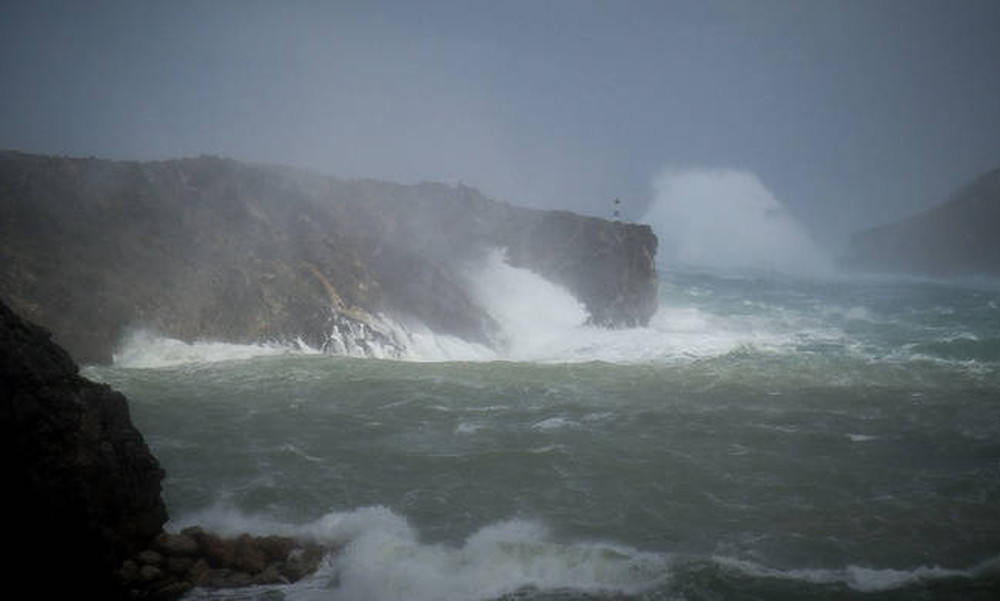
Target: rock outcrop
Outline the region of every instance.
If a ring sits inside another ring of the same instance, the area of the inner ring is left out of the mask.
[[[39,598],[78,598],[83,592],[101,599],[127,599],[127,592],[116,575],[123,561],[148,545],[159,533],[168,516],[160,496],[163,471],[131,421],[126,399],[118,392],[78,376],[77,366],[65,351],[50,341],[49,332],[19,317],[0,302],[0,477],[4,488],[0,498],[0,515],[4,516],[5,571]]]
[[[8,522],[3,531],[6,549],[4,568],[36,597],[57,599],[96,598],[108,600],[146,599],[173,600],[194,588],[235,588],[255,585],[292,583],[313,573],[331,549],[314,541],[272,535],[223,538],[195,526],[176,534],[163,531],[168,516],[160,492],[164,473],[131,420],[126,398],[109,387],[83,378],[67,352],[51,341],[48,331],[19,317],[0,301],[0,478],[4,485],[0,508]]]
[[[190,527],[179,533],[162,533],[154,539],[151,545],[123,562],[119,575],[131,598],[169,601],[180,597],[195,588],[212,589],[289,584],[313,574],[330,549],[318,543],[277,535],[253,536],[245,534],[229,538],[224,538],[205,531],[199,527]]]
[[[655,235],[648,226],[619,223],[564,212],[529,210],[486,198],[472,188],[436,184],[400,185],[371,181],[347,181],[291,169],[210,157],[145,163],[54,157],[3,151],[0,164],[0,293],[18,313],[48,328],[78,362],[107,363],[127,329],[140,327],[182,340],[209,339],[244,343],[299,340],[317,348],[357,352],[402,353],[401,343],[379,321],[382,314],[416,319],[435,331],[488,345],[497,327],[469,291],[462,275],[468,261],[493,247],[506,248],[509,263],[529,269],[568,288],[586,306],[594,323],[615,328],[645,324],[656,309]]]
[[[995,169],[959,190],[945,202],[931,209],[896,223],[866,230],[854,235],[844,265],[853,269],[882,272],[898,272],[936,276],[981,275],[1000,276],[1000,169]]]

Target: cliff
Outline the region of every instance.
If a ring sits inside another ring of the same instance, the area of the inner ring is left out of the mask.
[[[125,397],[106,386],[79,377],[77,367],[66,352],[51,342],[49,332],[18,317],[0,302],[0,477],[5,491],[0,496],[0,510],[8,523],[4,526],[5,570],[30,590],[32,596],[48,598],[78,598],[83,594],[104,599],[127,599],[127,592],[116,576],[123,560],[145,547],[158,534],[167,517],[159,492],[163,472],[131,421]]]
[[[144,163],[56,157],[3,152],[0,159],[0,292],[18,312],[48,328],[79,362],[105,362],[130,328],[146,328],[181,340],[210,339],[237,342],[301,340],[313,347],[358,354],[401,353],[403,343],[381,322],[381,315],[418,321],[438,332],[489,345],[497,326],[469,292],[462,275],[470,260],[492,247],[506,248],[508,261],[567,287],[587,308],[594,323],[615,328],[645,324],[655,310],[657,281],[654,263],[657,241],[649,227],[607,221],[563,212],[527,210],[489,199],[471,188],[429,184],[406,186],[380,182],[344,180],[285,168],[210,157]]]
[[[913,273],[936,276],[977,275],[1000,276],[1000,169],[995,169],[954,193],[947,201],[931,209],[899,222],[862,231],[853,236],[844,264],[850,268],[868,271]]]

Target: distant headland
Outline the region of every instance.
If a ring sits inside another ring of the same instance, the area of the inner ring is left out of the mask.
[[[898,222],[861,231],[853,235],[844,265],[852,269],[875,272],[893,272],[945,277],[971,275],[1000,276],[1000,167],[982,175],[957,191],[942,204]]]
[[[509,265],[530,270],[570,291],[586,308],[591,323],[612,328],[646,324],[657,307],[656,237],[650,227],[556,211],[525,209],[487,198],[473,188],[432,183],[407,185],[368,180],[346,180],[280,166],[253,164],[214,156],[147,162],[61,157],[3,151],[0,158],[0,296],[17,312],[51,330],[55,339],[81,363],[106,363],[127,331],[139,327],[182,340],[208,339],[242,343],[299,341],[322,350],[406,352],[380,322],[381,315],[403,316],[437,332],[488,345],[494,342],[497,326],[469,291],[462,276],[482,255],[501,248]]]

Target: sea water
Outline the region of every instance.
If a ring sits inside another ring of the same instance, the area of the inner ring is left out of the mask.
[[[482,287],[503,330],[494,349],[401,327],[410,355],[400,360],[325,355],[302,347],[189,344],[141,335],[125,343],[113,366],[85,368],[85,375],[110,383],[129,397],[134,420],[165,469],[164,494],[173,531],[195,523],[222,533],[280,533],[311,537],[336,547],[314,576],[295,584],[226,591],[193,590],[189,599],[389,600],[592,599],[1000,599],[1000,287],[995,282],[793,277],[774,273],[662,269],[659,308],[648,327],[609,331],[586,325],[586,313],[571,296],[531,275],[495,261],[486,272],[504,285]]]

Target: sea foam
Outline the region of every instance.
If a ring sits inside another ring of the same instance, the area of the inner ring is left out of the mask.
[[[329,575],[336,574],[336,599],[381,601],[396,600],[472,601],[497,598],[520,590],[563,590],[634,593],[655,585],[664,576],[667,560],[663,555],[642,553],[630,548],[605,543],[565,543],[557,541],[543,524],[528,520],[510,520],[489,525],[472,534],[460,545],[423,543],[408,520],[384,507],[366,507],[343,513],[331,513],[312,527],[313,533],[344,546],[342,552],[330,559]]]
[[[786,350],[805,340],[841,342],[843,332],[797,314],[765,307],[751,307],[739,314],[717,311],[711,298],[698,298],[698,291],[677,291],[674,298],[666,297],[646,327],[612,329],[590,325],[586,308],[566,289],[529,270],[508,265],[502,249],[496,249],[464,271],[472,296],[498,326],[492,344],[473,342],[432,330],[413,317],[376,315],[371,327],[380,332],[360,346],[349,339],[325,347],[326,354],[422,362],[487,361],[516,361],[541,363],[606,362],[613,363],[676,362],[718,357],[744,348],[768,352]],[[322,351],[300,343],[243,345],[208,341],[188,343],[140,331],[125,339],[114,359],[117,366],[133,368],[169,367],[189,363],[206,363],[291,354],[318,354]],[[387,349],[379,347],[379,340],[389,341]],[[329,335],[354,336],[333,330]]]
[[[853,590],[866,593],[890,591],[924,583],[958,578],[963,579],[977,578],[993,565],[985,563],[968,569],[954,569],[937,566],[920,566],[910,569],[872,568],[854,565],[849,565],[842,569],[815,568],[793,569],[781,569],[764,566],[751,561],[726,557],[714,557],[714,563],[754,578],[763,578],[800,581],[812,584],[832,585],[843,585]]]

